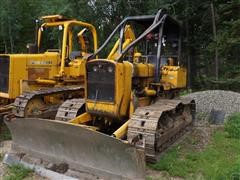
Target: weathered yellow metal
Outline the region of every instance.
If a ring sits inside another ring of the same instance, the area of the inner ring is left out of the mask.
[[[85,42],[83,42],[83,34],[87,28],[90,32],[93,43],[92,42],[94,52],[97,48],[97,33],[95,27],[91,24],[76,20],[67,18],[60,15],[51,15],[49,16],[44,16],[41,18],[44,22],[41,25],[38,30],[38,35],[37,42],[38,50],[41,45],[43,37],[43,32],[45,28],[52,28],[61,26],[63,30],[62,42],[61,49],[52,51],[47,51],[43,53],[27,54],[0,54],[0,64],[3,60],[8,61],[8,65],[9,71],[6,75],[8,84],[6,84],[6,91],[0,91],[0,98],[6,98],[12,100],[12,101],[23,92],[28,91],[35,90],[43,87],[47,87],[60,86],[68,84],[75,85],[79,84],[83,84],[84,77],[85,73],[85,63],[84,56],[91,52],[87,52]],[[73,50],[73,38],[79,38],[74,36],[72,30],[75,27],[82,29],[79,33],[80,33],[79,37],[81,40],[82,52],[79,51],[79,55],[70,61],[64,62],[69,59],[70,54]],[[66,66],[67,62],[69,64]]]
[[[63,34],[62,48],[61,63],[60,69],[58,75],[58,76],[62,77],[61,76],[65,75],[65,59],[67,56],[67,45],[68,43],[70,47],[69,50],[70,52],[72,46],[71,29],[72,26],[80,26],[89,29],[92,34],[93,42],[93,48],[95,52],[98,46],[97,33],[97,32],[94,26],[88,23],[83,22],[72,19],[67,19],[60,15],[54,15],[52,16],[45,16],[41,18],[49,20],[47,22],[42,24],[38,31],[38,47],[40,47],[42,37],[42,33],[41,29],[44,27],[54,27],[63,26],[64,31]],[[56,21],[60,19],[62,20],[60,21]],[[84,45],[83,43],[83,49],[85,46]],[[69,43],[66,42],[69,41]]]
[[[114,137],[120,139],[127,135],[127,133],[128,125],[130,121],[129,120],[125,122],[121,127],[116,130],[113,134]]]
[[[133,76],[140,77],[145,77],[150,78],[154,76],[154,69],[155,69],[153,64],[148,64],[138,63],[134,63],[134,67]]]
[[[113,102],[108,103],[103,101],[98,101],[96,102],[93,100],[86,99],[86,108],[88,112],[94,113],[98,113],[100,112],[106,114],[107,116],[114,117],[118,119],[122,119],[120,118],[128,115],[131,95],[131,89],[132,79],[131,77],[133,70],[131,63],[127,62],[119,63],[112,61],[108,61],[109,63],[114,64],[116,70],[115,75],[115,82],[116,86],[115,91],[115,100],[114,104]],[[102,61],[100,60],[94,60],[97,61]]]
[[[54,80],[49,80],[39,78],[35,80],[37,81],[36,82],[40,84],[45,84],[54,85],[58,83]]]
[[[126,25],[124,31],[124,37],[125,39],[122,46],[122,49],[125,49],[134,39],[135,41],[135,35],[133,30],[131,26],[130,25]],[[119,54],[118,50],[120,42],[120,39],[118,39],[114,45],[114,46],[107,57],[108,60],[115,60],[116,58]]]
[[[180,66],[163,66],[162,71],[162,80],[161,78],[163,85],[164,83],[164,89],[168,90],[169,88],[172,89],[182,88],[186,87],[187,77],[187,72],[186,68],[184,68]],[[170,84],[170,88],[169,86]]]
[[[87,53],[86,43],[84,39],[83,35],[87,29],[85,27],[84,29],[80,31],[77,35],[79,39],[79,43],[80,43],[82,47],[82,51],[86,53]]]
[[[64,75],[65,75],[65,59],[67,56],[67,40],[72,41],[72,39],[73,38],[68,38],[69,33],[71,25],[72,26],[81,26],[89,29],[92,34],[93,41],[94,47],[93,47],[95,52],[97,48],[97,34],[96,30],[94,26],[88,23],[83,22],[81,21],[72,20],[68,21],[64,21],[48,23],[45,23],[40,27],[56,26],[54,27],[62,25],[64,28],[63,36],[62,49],[61,66],[60,65],[59,75],[60,77]],[[41,34],[41,27],[39,30],[39,37],[38,39],[40,40]],[[40,41],[38,43],[38,45],[40,45]],[[72,42],[71,43],[68,44],[72,44]]]
[[[156,90],[150,89],[147,87],[144,88],[144,93],[148,96],[156,96],[157,93]]]
[[[129,113],[130,118],[131,116],[134,112],[137,106],[136,101],[135,103],[136,96],[135,98],[134,92],[131,92],[131,98],[130,96],[131,99],[130,100]]]
[[[82,114],[79,116],[78,116],[75,118],[69,121],[70,123],[77,124],[82,124],[92,120],[92,118],[90,114],[88,113],[84,113]]]
[[[108,56],[107,59],[112,59],[114,54],[115,53],[116,53],[118,47],[120,42],[120,39],[118,39],[114,45],[114,46]]]
[[[70,18],[67,18],[62,15],[56,14],[58,15],[52,15],[44,16],[40,17],[40,19],[45,21],[46,22],[53,22],[66,20],[70,20]]]

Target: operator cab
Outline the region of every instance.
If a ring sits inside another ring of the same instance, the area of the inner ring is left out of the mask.
[[[160,68],[167,65],[176,66],[178,65],[180,60],[181,44],[181,39],[180,28],[179,24],[174,21],[173,19],[167,18],[164,23],[164,26],[156,28],[151,31],[134,46],[135,52],[134,57],[129,60],[133,62],[137,61],[137,63],[147,63],[154,64],[155,68],[159,68],[157,63],[160,59]],[[143,33],[145,29],[146,30],[146,24],[150,24],[147,27],[151,26],[152,21],[150,21],[146,22],[146,20],[144,21],[138,21],[138,25],[142,25]],[[126,55],[123,55],[123,59],[130,61],[128,60],[130,59],[125,57],[133,51],[133,48],[129,48],[129,49],[126,53]]]
[[[44,16],[39,19],[41,20],[36,20],[36,35],[35,39],[36,39],[34,44],[28,44],[27,46],[29,53],[39,53],[52,52],[56,52],[63,56],[63,52],[65,52],[65,57],[67,62],[68,62],[77,58],[81,58],[86,55],[94,52],[94,42],[90,40],[94,36],[88,28],[82,26],[82,22],[75,20],[76,19],[67,18],[61,15],[51,15],[49,16]],[[38,22],[42,22],[41,26]]]
[[[149,29],[155,20],[155,16],[140,16],[136,17],[129,17],[124,20],[120,23],[102,46],[98,50],[92,57],[93,59],[97,54],[101,57],[106,56],[105,52],[109,51],[110,48],[114,49],[108,54],[107,59],[109,59],[121,62],[126,61],[133,63],[153,64],[155,66],[156,74],[155,73],[156,78],[155,82],[160,82],[160,71],[162,67],[168,65],[173,66],[177,66],[180,64],[181,54],[181,28],[178,22],[169,16],[166,16],[163,22],[154,28],[150,30]],[[113,48],[111,41],[115,41],[117,39],[118,39]]]

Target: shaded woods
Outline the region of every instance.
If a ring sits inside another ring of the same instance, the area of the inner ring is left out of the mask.
[[[68,17],[73,17],[94,24],[98,30],[100,44],[102,44],[106,38],[117,24],[126,16],[132,15],[151,14],[156,13],[158,9],[164,9],[171,15],[180,21],[184,30],[184,64],[189,68],[189,87],[193,89],[210,89],[214,88],[240,90],[239,86],[240,80],[240,0],[196,0],[192,1],[188,0],[50,0],[6,0],[1,2],[0,9],[0,53],[22,53],[26,52],[26,44],[34,41],[34,35],[35,19],[43,15],[56,14],[62,14]]]

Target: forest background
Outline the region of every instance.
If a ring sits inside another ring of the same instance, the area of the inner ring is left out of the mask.
[[[91,23],[97,28],[100,42],[101,45],[111,32],[124,17],[134,15],[139,15],[154,14],[160,9],[164,9],[172,16],[181,22],[184,31],[185,53],[186,55],[184,61],[188,69],[189,87],[194,90],[211,89],[228,89],[240,91],[240,0],[146,0],[3,0],[0,6],[0,53],[22,53],[26,52],[26,44],[34,41],[35,20],[43,15],[60,14]]]

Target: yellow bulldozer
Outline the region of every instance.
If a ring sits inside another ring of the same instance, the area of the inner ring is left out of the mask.
[[[12,152],[5,156],[5,162],[10,164],[21,163],[33,168],[41,168],[47,171],[51,170],[60,173],[61,177],[72,176],[83,178],[87,174],[90,179],[96,178],[111,179],[145,179],[145,161],[150,162],[158,161],[160,153],[176,140],[192,123],[194,118],[195,102],[191,99],[181,98],[177,95],[181,89],[185,88],[187,70],[181,66],[181,28],[178,22],[160,10],[156,15],[151,15],[127,17],[121,22],[98,50],[87,59],[85,81],[85,98],[76,98],[65,101],[59,108],[55,119],[47,119],[37,116],[21,117],[16,113],[6,118],[5,121],[11,132],[13,140]],[[118,37],[111,51],[108,46]],[[103,59],[101,54],[109,52]]]
[[[27,45],[28,53],[30,54],[0,54],[0,116],[3,117],[12,107],[11,103],[21,94],[25,92],[30,92],[20,97],[25,98],[25,104],[30,103],[39,106],[42,102],[37,101],[35,97],[42,98],[45,96],[51,96],[51,98],[48,97],[48,103],[55,101],[55,106],[60,98],[63,100],[68,96],[72,96],[74,92],[81,90],[81,96],[83,97],[83,91],[85,68],[85,62],[83,57],[88,56],[97,49],[97,35],[95,27],[88,23],[65,17],[61,15],[42,16],[36,23],[36,29],[35,42]],[[55,94],[55,100],[52,99]],[[36,91],[43,88],[44,90]]]

